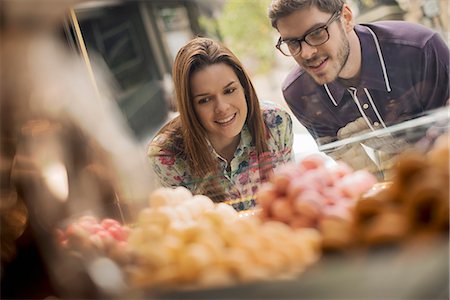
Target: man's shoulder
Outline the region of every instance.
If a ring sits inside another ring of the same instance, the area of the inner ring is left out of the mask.
[[[283,93],[289,92],[293,92],[297,95],[304,95],[309,94],[315,91],[319,87],[310,76],[306,73],[304,69],[297,65],[296,64],[290,71],[284,80],[282,84],[282,89]]]
[[[380,43],[390,43],[421,48],[436,34],[436,32],[420,24],[403,21],[378,21],[373,23],[357,25],[355,29],[360,31],[362,30],[361,26],[370,28],[376,35]]]

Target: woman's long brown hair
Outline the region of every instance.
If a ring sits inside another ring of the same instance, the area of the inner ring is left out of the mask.
[[[212,155],[208,148],[206,131],[201,124],[194,110],[190,83],[193,73],[213,64],[224,63],[231,67],[236,74],[244,90],[248,111],[246,122],[256,147],[257,152],[259,156],[268,151],[265,136],[266,127],[262,115],[258,99],[254,88],[249,77],[238,58],[227,48],[218,42],[211,39],[198,37],[193,39],[187,44],[181,48],[176,57],[173,66],[173,76],[177,106],[180,116],[182,132],[187,160],[192,175],[194,180],[201,180],[211,176],[217,175],[220,171],[218,162]]]

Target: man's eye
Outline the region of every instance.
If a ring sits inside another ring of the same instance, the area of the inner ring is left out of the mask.
[[[324,34],[325,29],[321,28],[317,29],[309,33],[307,37],[309,38],[307,39],[309,39],[313,38],[312,39],[322,36],[323,32]]]

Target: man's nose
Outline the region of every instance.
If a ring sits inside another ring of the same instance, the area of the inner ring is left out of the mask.
[[[317,48],[313,46],[311,46],[304,41],[302,41],[301,48],[300,56],[304,59],[307,60],[311,58],[316,54],[317,50]]]

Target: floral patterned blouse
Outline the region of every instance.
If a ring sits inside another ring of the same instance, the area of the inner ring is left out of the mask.
[[[162,186],[168,187],[183,186],[189,189],[194,194],[203,194],[214,200],[217,195],[205,192],[205,185],[212,184],[213,181],[221,185],[226,193],[223,198],[228,199],[224,202],[232,205],[237,211],[249,209],[255,206],[254,198],[260,184],[264,181],[260,173],[262,165],[256,151],[252,136],[245,124],[241,132],[241,139],[230,164],[216,152],[210,143],[210,151],[217,159],[221,167],[222,172],[216,176],[193,181],[185,157],[179,150],[184,148],[179,144],[183,143],[179,130],[172,130],[160,132],[148,146],[148,156],[152,167],[157,175]],[[285,111],[271,103],[261,103],[265,125],[268,130],[266,136],[270,160],[270,164],[274,167],[292,160],[292,148],[293,142],[292,121],[290,115]]]

